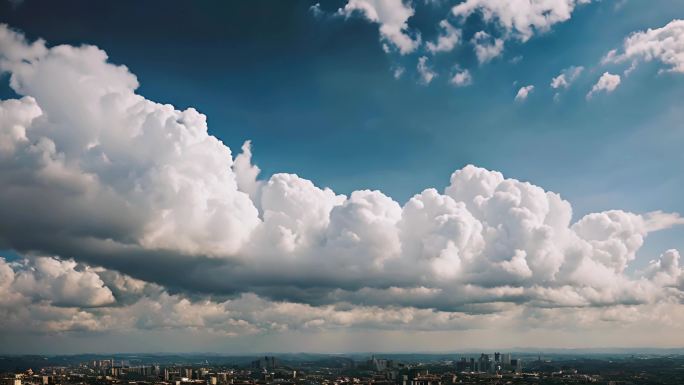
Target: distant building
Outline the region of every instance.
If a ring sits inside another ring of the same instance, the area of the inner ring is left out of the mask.
[[[2,379],[2,385],[22,385],[22,383],[21,379],[16,377],[11,377],[13,378],[6,378]]]
[[[395,364],[392,360],[383,359],[381,358],[377,358],[373,356],[368,362],[368,366],[373,370],[379,372],[388,370],[394,368]]]
[[[493,374],[498,373],[514,371],[520,373],[522,370],[522,361],[512,359],[510,353],[501,353],[497,352],[492,355],[482,353],[479,358],[470,357],[470,358],[464,356],[455,362],[455,368],[457,372],[476,372]]]
[[[412,385],[441,385],[441,377],[436,375],[424,374],[425,375],[420,375],[412,379],[411,384]]]
[[[520,359],[512,359],[511,362],[511,366],[516,373],[521,373],[522,371],[522,360]]]
[[[482,353],[478,361],[478,371],[483,372],[489,372],[492,370],[492,366],[493,366],[490,361],[489,355],[487,354]]]
[[[251,363],[251,367],[257,369],[273,369],[279,366],[279,362],[275,357],[271,356],[266,356],[264,357],[254,361]]]

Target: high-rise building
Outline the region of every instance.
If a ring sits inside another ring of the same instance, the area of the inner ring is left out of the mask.
[[[466,358],[467,357],[461,357],[456,363],[456,371],[459,372],[469,371],[469,364]]]
[[[261,369],[272,369],[276,368],[279,364],[278,360],[275,357],[271,356],[266,356],[264,357],[259,359],[252,362],[251,364],[252,368]]]
[[[376,358],[373,356],[369,362],[369,365],[373,370],[378,371],[384,371],[390,369],[394,366],[394,362],[391,360]]]
[[[522,360],[520,359],[511,359],[511,366],[517,374],[522,372]]]
[[[490,359],[488,354],[486,354],[482,353],[479,359],[478,363],[479,368],[478,368],[480,372],[489,372],[491,368]]]

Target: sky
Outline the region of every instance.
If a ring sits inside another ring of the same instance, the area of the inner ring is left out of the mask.
[[[388,0],[195,2],[0,1],[0,227],[0,353],[163,352],[257,353],[262,352],[456,351],[470,349],[633,347],[684,347],[684,234],[683,165],[684,157],[684,3],[673,0],[516,0]]]

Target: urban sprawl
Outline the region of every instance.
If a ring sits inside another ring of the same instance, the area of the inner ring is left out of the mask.
[[[569,358],[555,360],[527,355],[524,359],[508,353],[459,355],[451,359],[427,360],[414,359],[400,360],[372,356],[362,359],[335,355],[306,359],[283,359],[273,356],[265,356],[239,362],[227,360],[223,363],[218,359],[196,361],[166,359],[161,362],[153,362],[154,356],[143,359],[132,357],[112,359],[97,359],[58,366],[46,361],[44,366],[38,361],[17,361],[16,366],[34,364],[34,368],[7,370],[2,374],[2,385],[438,385],[471,384],[568,384],[587,383],[616,385],[637,384],[675,384],[684,378],[684,359],[680,356],[665,361],[646,357],[624,357],[618,360]],[[8,365],[8,358],[0,358],[0,364]]]

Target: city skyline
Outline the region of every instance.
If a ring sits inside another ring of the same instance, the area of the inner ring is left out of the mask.
[[[684,236],[683,165],[684,157],[684,3],[658,0],[647,6],[635,1],[548,0],[543,2],[486,0],[445,1],[361,0],[224,3],[171,1],[162,3],[0,1],[0,218],[0,354],[31,354],[146,352],[214,352],[222,354],[274,352],[451,352],[468,350],[674,348],[684,348]]]
[[[97,384],[112,384],[129,383],[134,384],[219,385],[326,384],[421,385],[482,384],[510,384],[551,383],[555,384],[631,382],[637,384],[678,384],[681,378],[677,365],[681,363],[681,356],[565,356],[561,355],[533,356],[514,356],[508,353],[495,352],[491,354],[481,353],[475,357],[464,355],[457,357],[429,355],[357,356],[295,355],[250,357],[192,356],[155,356],[151,355],[121,356],[116,359],[90,355],[50,357],[41,362],[34,357],[2,357],[12,362],[0,362],[0,373],[13,364],[14,372],[5,371],[1,379],[6,385]]]

